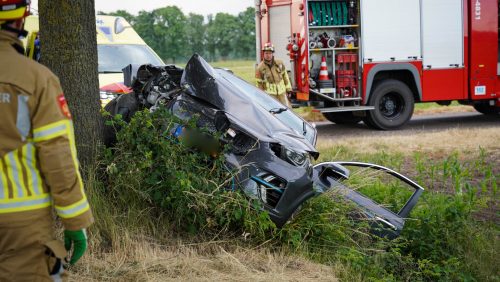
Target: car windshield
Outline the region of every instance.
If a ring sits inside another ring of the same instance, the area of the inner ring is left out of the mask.
[[[111,45],[104,45],[98,44],[98,69],[99,73],[111,73],[115,72],[117,73],[122,72],[123,68],[130,64],[136,64],[140,65],[144,64],[161,65],[165,64],[154,54],[152,50],[145,45],[127,45],[121,44]]]
[[[246,94],[254,101],[266,110],[272,113],[275,113],[274,116],[286,125],[305,137],[309,141],[311,145],[315,146],[316,133],[315,129],[308,123],[299,117],[290,109],[268,95],[263,91],[240,78],[223,69],[217,69],[218,73],[223,77],[228,80],[237,88]]]

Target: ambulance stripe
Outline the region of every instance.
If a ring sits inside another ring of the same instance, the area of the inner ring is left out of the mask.
[[[15,154],[14,154],[17,150],[8,154],[7,155],[7,160],[6,158],[7,167],[9,167],[8,172],[9,176],[11,179],[15,187],[13,188],[14,192],[16,192],[17,190],[17,195],[14,193],[14,198],[20,198],[24,197],[24,195],[22,187],[19,176],[19,165],[16,159],[15,158]]]

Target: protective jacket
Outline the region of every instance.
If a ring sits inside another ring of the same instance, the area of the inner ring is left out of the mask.
[[[73,127],[70,114],[58,79],[50,70],[18,53],[19,47],[13,49],[15,45],[22,46],[18,39],[8,33],[0,31],[0,111],[1,115],[0,126],[0,229],[28,222],[32,222],[47,217],[51,218],[51,209],[55,209],[66,230],[78,230],[91,225],[93,219],[86,196],[84,192],[77,159]]]
[[[290,82],[285,66],[281,60],[273,59],[270,65],[263,60],[257,67],[256,74],[256,86],[271,95],[283,95],[292,90]]]

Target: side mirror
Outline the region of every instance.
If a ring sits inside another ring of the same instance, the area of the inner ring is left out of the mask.
[[[132,67],[131,63],[124,68],[122,70],[124,78],[124,85],[131,88],[133,80]]]
[[[140,65],[134,64],[130,64],[123,68],[122,70],[124,78],[124,85],[130,88],[132,88],[133,85],[137,78],[139,69],[142,66]]]

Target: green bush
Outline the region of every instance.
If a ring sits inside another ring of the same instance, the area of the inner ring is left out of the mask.
[[[395,281],[498,281],[499,275],[495,262],[498,251],[498,226],[477,222],[472,216],[482,202],[476,191],[486,191],[491,185],[496,195],[496,178],[491,168],[480,161],[474,165],[484,172],[485,180],[470,181],[472,176],[454,154],[440,163],[430,163],[421,156],[415,156],[417,167],[417,179],[424,180],[433,177],[429,183],[449,181],[454,189],[448,194],[426,191],[406,222],[405,230],[397,240],[390,241],[370,235],[368,221],[361,217],[360,210],[332,191],[309,200],[282,229],[277,229],[259,202],[250,200],[234,186],[232,179],[233,172],[226,169],[222,155],[215,157],[202,153],[171,137],[170,131],[181,121],[163,111],[137,113],[128,125],[116,120],[123,128],[117,136],[118,141],[115,147],[105,151],[106,185],[96,187],[91,200],[114,210],[106,212],[97,209],[98,216],[126,219],[127,223],[121,227],[145,232],[147,228],[153,236],[162,237],[154,232],[158,224],[167,224],[169,230],[177,234],[197,234],[196,238],[203,240],[218,235],[231,236],[251,245],[299,253],[316,261],[333,266],[342,265],[339,277],[344,280]],[[401,208],[408,196],[395,185],[383,185],[375,180],[370,186],[355,178],[349,184],[383,204]],[[363,161],[379,163],[394,168],[402,167],[404,158],[400,154],[380,153],[362,156]],[[98,218],[101,235],[115,232],[111,220]],[[352,157],[353,153],[340,147],[335,154],[337,160]],[[194,126],[192,121],[187,126]]]
[[[262,236],[274,228],[274,225],[257,201],[251,201],[232,186],[232,171],[225,169],[223,155],[215,157],[196,151],[184,143],[172,138],[170,133],[176,125],[184,123],[163,110],[159,110],[152,113],[145,111],[136,113],[130,124],[121,124],[122,129],[118,134],[116,147],[107,150],[106,159],[110,193],[120,195],[130,193],[135,194],[137,198],[150,204],[154,209],[154,214],[163,216],[169,221],[173,230],[179,232],[187,231],[193,233],[213,232],[218,233],[223,232],[240,234],[244,232]],[[120,196],[125,206],[131,203],[127,197]],[[189,127],[194,124],[185,124]]]

